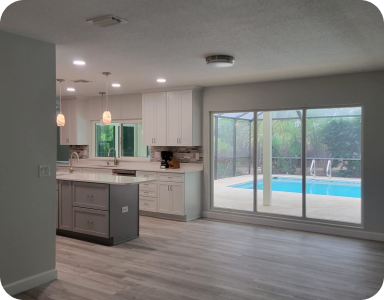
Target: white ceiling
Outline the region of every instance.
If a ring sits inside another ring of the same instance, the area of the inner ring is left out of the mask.
[[[370,3],[359,0],[127,0],[24,0],[13,4],[4,12],[0,24],[1,30],[57,44],[57,77],[66,79],[65,87],[72,86],[76,88],[76,95],[94,96],[105,89],[103,70],[112,72],[111,81],[122,83],[121,89],[112,89],[111,94],[122,94],[167,86],[172,87],[189,85],[208,86],[273,80],[384,69],[384,27],[383,18],[378,9]],[[235,56],[235,66],[227,69],[216,69],[206,65],[204,57],[211,54],[227,54]],[[87,19],[109,14],[114,14],[129,21],[125,24],[104,28],[100,28],[87,23]],[[74,59],[83,59],[88,63],[84,68],[72,65]],[[85,78],[94,82],[86,84],[75,84],[68,81]],[[167,84],[160,84],[155,81],[159,77],[167,78]],[[71,94],[65,90],[64,95]]]

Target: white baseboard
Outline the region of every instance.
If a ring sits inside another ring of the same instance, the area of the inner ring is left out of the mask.
[[[251,216],[242,215],[231,213],[222,212],[214,211],[203,211],[203,217],[212,219],[257,225],[261,225],[295,230],[311,232],[334,235],[377,241],[384,242],[384,234],[381,233],[369,232],[362,229],[350,228],[333,226],[329,226],[320,224],[306,223],[294,221],[283,220],[263,218]]]
[[[56,280],[58,276],[56,271],[58,270],[54,269],[29,277],[23,279],[3,286],[4,290],[10,295],[12,296],[25,291],[36,287],[49,282]]]

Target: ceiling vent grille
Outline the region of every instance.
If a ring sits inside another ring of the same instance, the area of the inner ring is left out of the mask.
[[[106,27],[114,25],[122,24],[123,23],[127,23],[127,21],[119,17],[112,15],[106,15],[108,16],[104,16],[92,19],[87,20],[87,22],[100,27]]]
[[[88,83],[92,82],[87,80],[81,79],[77,80],[73,80],[72,82],[77,83]]]

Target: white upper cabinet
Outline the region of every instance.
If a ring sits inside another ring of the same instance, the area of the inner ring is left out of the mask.
[[[171,92],[167,93],[167,146],[193,146],[193,112],[192,105],[193,101],[192,96],[192,90],[186,91],[179,91]]]
[[[60,145],[88,145],[88,139],[87,132],[88,127],[86,115],[86,103],[82,98],[78,98],[75,100],[62,100],[62,112],[65,116],[66,122],[64,127],[60,127]]]
[[[202,122],[201,113],[202,109],[201,104],[201,98],[199,93],[191,90],[175,91],[164,93],[143,94],[143,116],[144,140],[146,145],[169,146],[201,146],[201,134]],[[161,131],[161,138],[157,137]],[[158,121],[160,117],[161,122]]]
[[[150,146],[162,146],[166,145],[166,127],[167,113],[166,108],[167,102],[166,97],[166,93],[151,93],[149,94],[143,94],[142,103],[143,108],[142,113],[143,134],[144,138],[144,144]]]

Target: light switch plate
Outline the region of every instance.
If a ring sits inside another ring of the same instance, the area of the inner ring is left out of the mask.
[[[198,160],[199,160],[200,156],[199,157],[199,153],[195,153],[195,159]]]
[[[122,213],[127,213],[128,211],[128,206],[124,206],[126,207],[122,207]]]
[[[155,152],[155,157],[156,159],[160,159],[161,157],[160,152],[156,151],[158,152]]]
[[[39,177],[49,177],[50,175],[50,165],[40,165],[38,166],[39,172]]]

